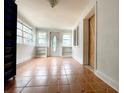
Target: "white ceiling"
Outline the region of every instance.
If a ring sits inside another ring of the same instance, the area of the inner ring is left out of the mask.
[[[48,1],[49,0],[16,0],[16,2],[18,6],[18,12],[32,24],[36,27],[39,28],[49,28],[66,29],[72,29],[74,26],[76,22],[82,13],[89,1],[90,0],[58,0],[58,4],[53,8],[52,9]]]

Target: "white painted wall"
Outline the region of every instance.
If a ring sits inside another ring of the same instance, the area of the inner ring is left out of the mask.
[[[117,90],[119,89],[119,0],[98,0],[97,11],[97,74],[101,77],[111,85]]]
[[[29,22],[18,13],[18,19],[22,21],[24,23],[25,23],[33,28],[33,44],[31,45],[21,44],[17,44],[17,64],[20,63],[24,62],[33,58],[34,56],[35,58],[35,45],[34,47],[35,43],[35,39],[36,37],[35,32],[36,34],[34,26],[29,23],[31,22]]]
[[[119,1],[117,0],[97,0],[97,44],[97,64],[96,75],[98,76],[107,83],[111,86],[118,91],[119,89]],[[73,47],[73,56],[79,63],[83,63],[82,59],[83,55],[81,52],[82,52],[82,43],[83,45],[81,38],[82,40],[83,33],[82,35],[83,27],[83,22],[78,22],[81,21],[83,21],[83,19],[93,7],[95,4],[95,2],[96,0],[91,0],[91,1],[87,7],[83,12],[81,16],[77,22],[75,27],[80,23],[80,28],[79,37],[80,41],[79,42],[79,46],[77,47]]]
[[[17,64],[20,63],[24,62],[33,58],[35,54],[35,50],[34,46],[27,45],[21,44],[17,44]]]
[[[79,45],[77,46],[73,46],[72,49],[72,57],[76,60],[81,64],[83,64],[83,21],[82,21],[78,24],[79,26],[79,30],[78,37],[79,35],[78,41],[79,39]],[[72,36],[74,36],[74,33],[72,33]],[[74,31],[73,30],[73,32],[74,32]]]

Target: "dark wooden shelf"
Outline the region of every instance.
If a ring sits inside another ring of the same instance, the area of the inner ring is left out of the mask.
[[[17,30],[16,32],[17,26],[17,6],[14,2],[13,0],[4,0],[4,77],[5,81],[16,75],[16,36]]]

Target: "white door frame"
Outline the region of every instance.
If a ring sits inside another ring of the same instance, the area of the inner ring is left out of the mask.
[[[49,41],[50,49],[50,56],[52,57],[56,57],[60,56],[60,51],[61,53],[60,48],[61,47],[60,44],[61,43],[60,40],[60,32],[50,32],[50,43]],[[52,42],[51,44],[52,40],[52,36],[51,38],[52,34],[55,34],[56,35],[58,39],[57,38],[57,43],[58,47],[57,45],[57,49],[56,53],[58,54],[52,55],[52,48],[51,50],[52,46]],[[58,34],[59,36],[57,36]]]
[[[85,17],[83,21],[83,23],[88,23],[85,21],[89,21],[88,20],[91,16],[95,15],[95,31],[94,44],[94,70],[98,69],[97,68],[97,0],[94,6],[91,10],[90,12],[89,10],[89,12]],[[83,64],[88,65],[89,59],[89,55],[86,59],[88,59],[84,61],[87,61]],[[88,28],[84,30],[90,30]],[[83,51],[83,55],[86,55],[84,53]],[[84,46],[83,49],[84,51]],[[87,27],[88,27],[88,26],[87,25]],[[89,41],[88,40],[88,42],[89,42]]]

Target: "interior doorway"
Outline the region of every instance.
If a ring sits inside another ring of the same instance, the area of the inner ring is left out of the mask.
[[[60,46],[61,48],[60,43],[60,33],[58,32],[51,32],[50,35],[50,56],[55,57],[60,56]]]
[[[94,45],[95,41],[94,43],[95,37],[95,15],[91,16],[89,19],[89,23],[88,21],[89,25],[89,60],[88,64],[94,68],[94,53],[95,55],[94,50]]]
[[[91,68],[94,69],[96,69],[96,7],[94,6],[91,10],[85,17],[83,21],[84,25],[83,23],[84,26],[83,33],[83,59],[84,65],[86,65]]]

